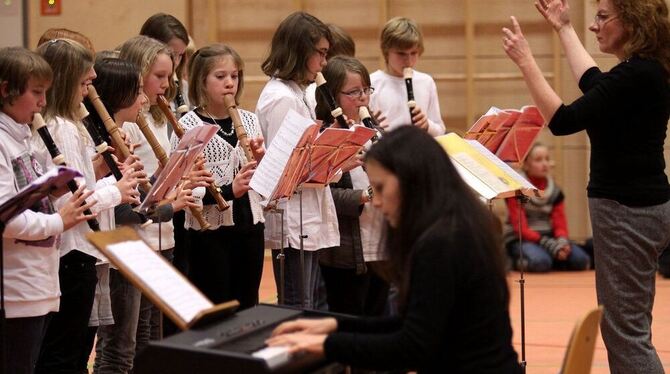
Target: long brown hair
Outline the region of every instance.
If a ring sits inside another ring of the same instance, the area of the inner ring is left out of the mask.
[[[389,258],[387,278],[399,287],[399,303],[402,309],[406,306],[416,243],[428,234],[443,235],[450,239],[469,241],[468,252],[481,273],[498,278],[496,284],[500,285],[499,296],[507,302],[509,297],[506,285],[502,244],[498,222],[461,178],[444,150],[430,135],[414,126],[407,125],[389,132],[373,145],[366,155],[366,164],[372,160],[394,175],[399,180],[400,194],[399,221],[395,228],[386,223],[386,250]],[[445,247],[441,249],[446,252],[462,249]]]
[[[623,46],[625,57],[637,56],[659,61],[669,75],[670,73],[670,23],[667,0],[611,0],[617,11],[618,16],[622,23],[628,37]]]
[[[325,38],[332,45],[331,34],[327,26],[317,18],[305,12],[295,12],[288,16],[280,23],[272,39],[270,54],[261,65],[262,71],[268,76],[275,77],[285,80],[290,80],[300,83],[306,83],[308,57],[317,52],[315,47],[321,38]]]

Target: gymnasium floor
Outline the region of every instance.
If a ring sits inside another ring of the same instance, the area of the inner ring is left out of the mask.
[[[565,349],[575,322],[590,309],[596,307],[595,282],[595,271],[583,272],[553,272],[546,274],[525,274],[526,348],[527,374],[556,374],[560,369]],[[655,306],[653,312],[653,340],[666,371],[670,372],[670,280],[659,277],[657,277]],[[511,294],[510,308],[515,335],[513,340],[517,353],[521,356],[519,277],[519,272],[511,272],[508,277]],[[276,288],[274,283],[270,258],[266,257],[260,295],[262,302],[276,302]],[[595,351],[592,374],[609,374],[606,351],[599,335]]]
[[[527,374],[555,374],[559,371],[570,334],[577,319],[596,306],[594,271],[583,272],[554,272],[546,274],[525,274],[526,345]],[[666,370],[670,373],[670,306],[670,280],[659,277],[657,277],[655,306],[653,312],[653,331],[654,343]],[[510,307],[515,335],[513,341],[519,356],[521,355],[519,284],[519,273],[511,272],[508,277],[512,297]],[[277,297],[270,258],[267,254],[260,292],[260,301],[266,303],[275,303]],[[596,346],[592,374],[605,374],[609,372],[605,348],[599,335]],[[89,367],[92,368],[93,354]]]

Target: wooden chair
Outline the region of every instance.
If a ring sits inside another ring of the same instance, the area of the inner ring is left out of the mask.
[[[590,374],[592,363],[596,340],[598,335],[599,323],[602,316],[603,310],[602,306],[588,312],[582,319],[578,321],[572,333],[563,362],[561,374]]]

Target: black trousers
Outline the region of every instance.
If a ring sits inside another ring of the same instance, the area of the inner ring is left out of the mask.
[[[95,266],[96,258],[74,249],[60,259],[59,272],[61,295],[59,312],[53,314],[48,326],[42,345],[35,373],[82,373],[86,368],[86,363],[81,367],[82,357],[88,358],[90,347],[87,343],[90,336],[88,324],[94,300],[97,281],[97,275]]]
[[[257,224],[246,230],[242,230],[235,227],[220,227],[215,230],[208,230],[203,232],[189,230],[190,245],[189,252],[189,278],[214,304],[232,300],[239,300],[241,310],[258,304],[258,292],[261,280],[264,255],[264,224]]]
[[[321,273],[325,282],[326,287],[327,301],[329,307],[329,311],[333,312],[349,314],[361,316],[379,316],[383,314],[388,297],[389,285],[372,271],[362,274],[356,274],[355,269],[343,269],[321,265]]]
[[[7,374],[29,374],[34,372],[34,368],[39,355],[41,344],[51,315],[44,315],[42,316],[31,317],[9,318],[6,321],[6,334],[5,338],[6,360],[5,364],[7,370]]]

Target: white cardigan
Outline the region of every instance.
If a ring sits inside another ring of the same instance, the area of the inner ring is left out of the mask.
[[[211,173],[217,185],[221,186],[231,184],[239,169],[247,163],[243,150],[239,142],[236,147],[231,146],[227,141],[218,136],[214,136],[206,146],[203,152],[206,161],[205,166]],[[230,208],[221,213],[215,205],[205,205],[202,212],[204,219],[211,224],[210,230],[214,230],[222,226],[231,226],[235,224],[233,220],[233,201],[228,201]],[[239,114],[246,132],[249,138],[258,137],[261,133],[256,114],[240,109]],[[255,191],[250,190],[248,194],[254,223],[265,222],[262,208],[260,204],[261,198]],[[185,131],[204,124],[194,111],[190,111],[179,120]],[[199,229],[200,226],[188,209],[186,213],[185,228]],[[196,198],[202,198],[205,193],[205,188],[199,187],[192,192]],[[171,140],[173,150],[177,148],[178,138],[173,134]]]

